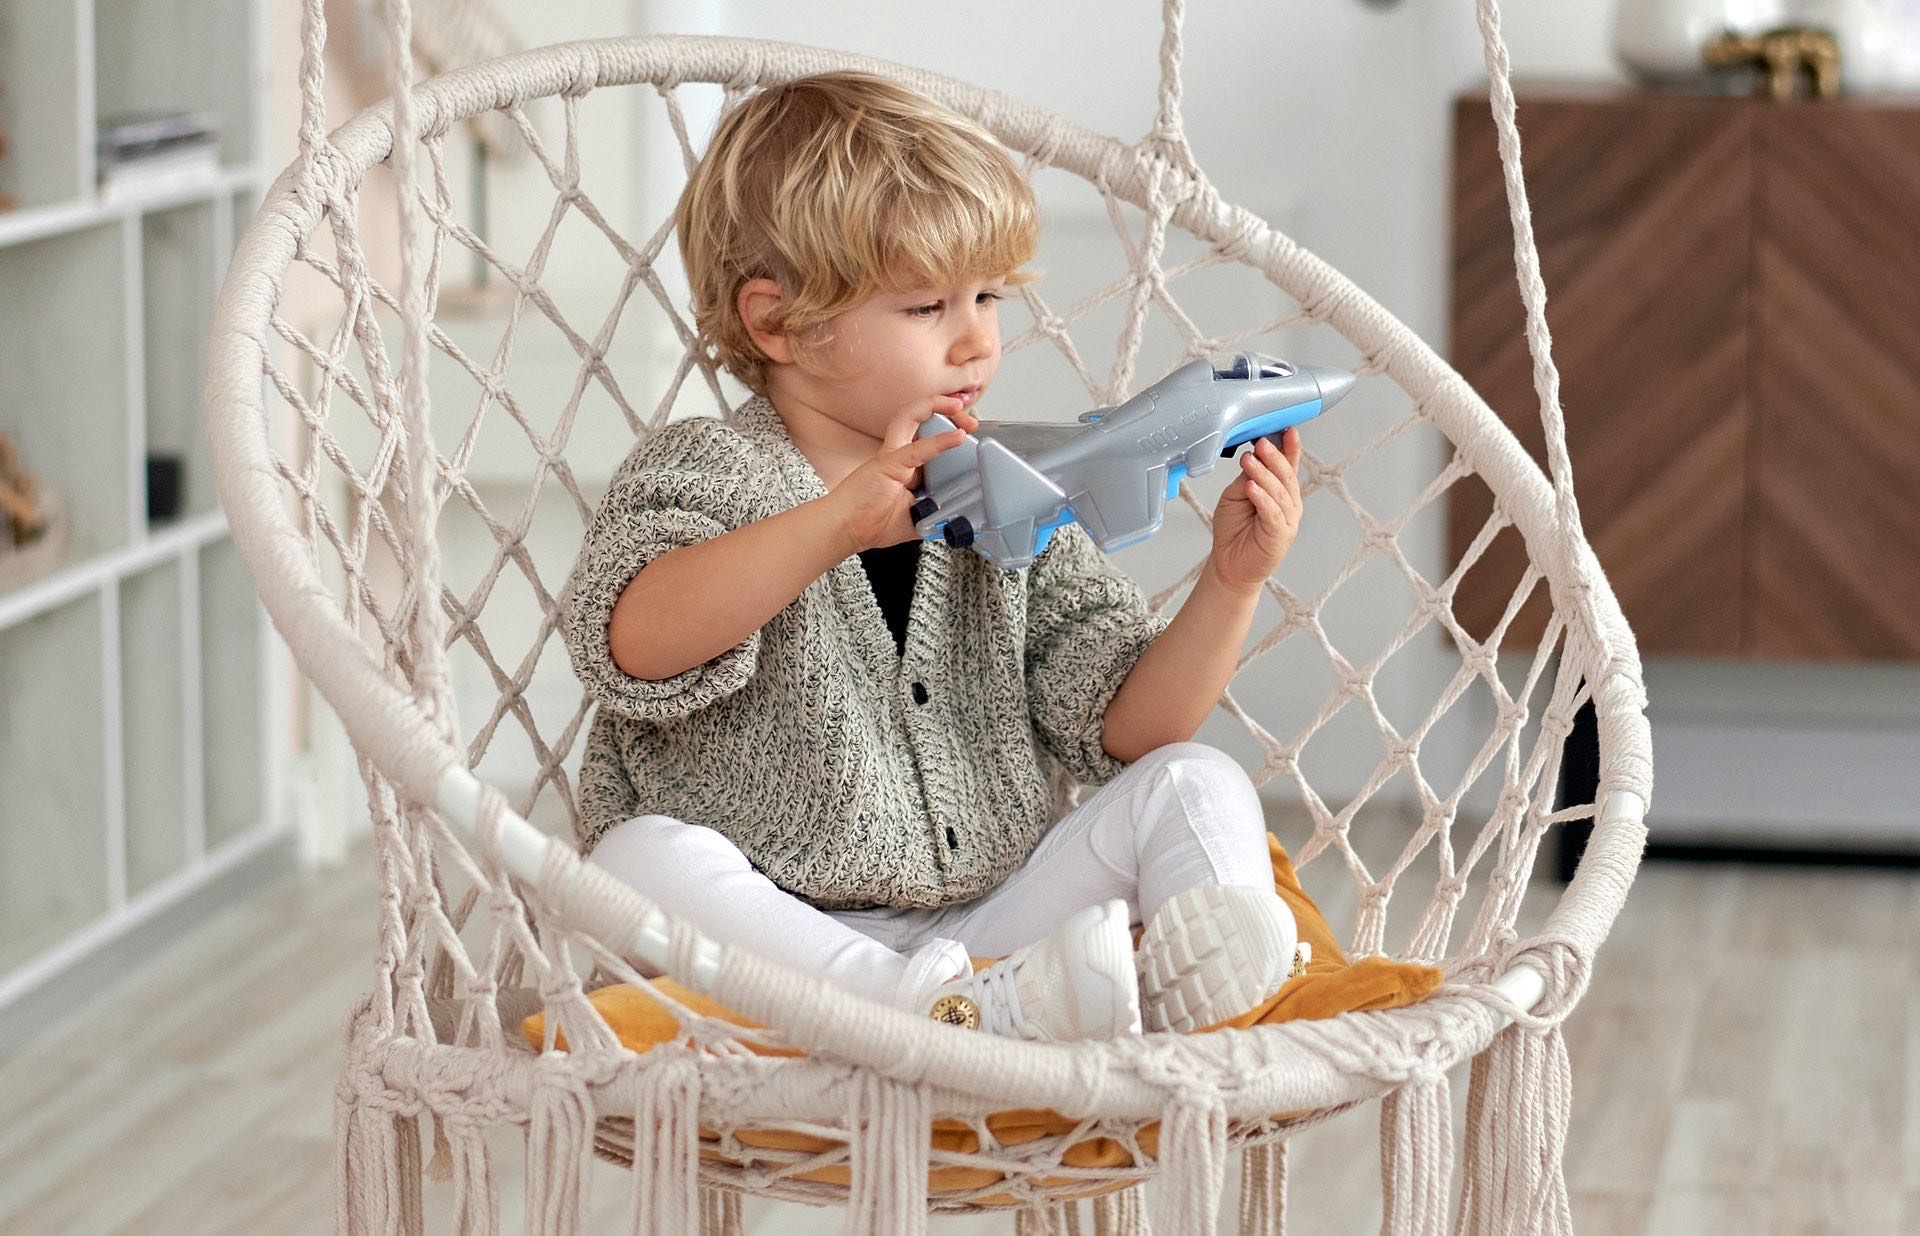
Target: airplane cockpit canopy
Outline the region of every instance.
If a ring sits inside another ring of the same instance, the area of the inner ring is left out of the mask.
[[[1294,376],[1296,371],[1292,365],[1274,358],[1255,353],[1243,352],[1225,356],[1213,357],[1214,377],[1220,379],[1282,378]]]

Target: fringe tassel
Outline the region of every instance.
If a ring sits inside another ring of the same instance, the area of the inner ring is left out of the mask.
[[[439,1184],[451,1180],[454,1170],[451,1150],[444,1117],[434,1112],[433,1123],[433,1138],[434,1150],[426,1168],[427,1178]]]
[[[634,1129],[633,1184],[630,1231],[636,1236],[700,1236],[709,1226],[707,1202],[698,1185],[700,1087],[697,1062],[690,1048],[675,1044],[658,1046],[647,1055],[646,1066],[638,1074]],[[736,1198],[734,1226],[738,1227]]]
[[[743,1236],[740,1196],[729,1190],[702,1188],[700,1192],[701,1216],[700,1236]]]
[[[399,1236],[422,1236],[424,1231],[423,1194],[424,1173],[418,1116],[392,1116],[388,1121],[395,1139],[395,1152],[393,1160],[393,1194],[398,1204],[396,1211],[398,1226],[392,1229]]]
[[[352,1091],[343,1078],[336,1085],[333,1122],[334,1144],[334,1229],[336,1236],[358,1236],[366,1231],[366,1225],[354,1207],[353,1201],[357,1196],[355,1179],[351,1167],[353,1154],[352,1125]]]
[[[1543,1030],[1516,1024],[1503,1031],[1471,1065],[1462,1188],[1457,1230],[1464,1236],[1571,1236],[1572,1226],[1563,1168],[1563,1158],[1572,1097],[1571,1072],[1564,1038],[1557,1024]]]
[[[1445,1236],[1454,1154],[1449,1083],[1444,1075],[1433,1079],[1409,1082],[1383,1099],[1381,1111],[1381,1163],[1384,1198],[1383,1233],[1387,1236]]]
[[[926,1093],[864,1071],[854,1077],[854,1109],[850,1123],[851,1212],[848,1229],[856,1236],[925,1236],[928,1206],[927,1186],[931,1130],[931,1115]]]
[[[589,1191],[594,1110],[585,1082],[557,1068],[547,1068],[536,1084],[530,1107],[526,1162],[526,1230],[530,1236],[580,1236]]]
[[[447,1170],[453,1182],[454,1198],[453,1230],[463,1236],[500,1236],[500,1202],[492,1170],[491,1154],[479,1126],[463,1123],[455,1124],[449,1134],[447,1121],[436,1120],[436,1127],[447,1149]]]
[[[1226,1118],[1224,1104],[1213,1094],[1198,1100],[1191,1096],[1171,1102],[1163,1113],[1158,1204],[1153,1226],[1172,1233],[1201,1233],[1213,1231],[1224,1175],[1226,1152]]]
[[[347,1236],[419,1236],[423,1229],[419,1127],[417,1118],[359,1102],[344,1082],[336,1092],[335,1124],[337,1189],[336,1204],[336,1231]]]
[[[1015,1236],[1081,1236],[1082,1230],[1077,1201],[1041,1203],[1015,1212]]]
[[[1143,1200],[1144,1186],[1135,1185],[1095,1198],[1092,1203],[1094,1236],[1151,1236]]]
[[[1286,1169],[1287,1142],[1282,1141],[1248,1145],[1243,1153],[1239,1215],[1241,1236],[1284,1236],[1285,1221]]]
[[[358,1230],[366,1236],[387,1236],[398,1229],[397,1181],[393,1161],[397,1154],[397,1139],[390,1116],[358,1106],[350,1117],[352,1125],[350,1163],[355,1185],[354,1210],[362,1222]]]

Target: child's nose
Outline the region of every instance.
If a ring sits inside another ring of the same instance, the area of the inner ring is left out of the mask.
[[[956,363],[963,363],[989,355],[997,345],[997,330],[994,323],[987,316],[976,313],[968,316],[953,343],[953,358]]]

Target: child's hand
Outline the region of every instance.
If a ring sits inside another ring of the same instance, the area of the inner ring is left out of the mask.
[[[836,503],[842,526],[856,551],[900,544],[917,536],[910,514],[913,488],[921,481],[921,469],[929,459],[960,444],[979,423],[978,418],[961,409],[957,400],[938,409],[960,428],[955,431],[915,440],[919,422],[908,412],[891,422],[876,456],[849,474],[829,492],[829,500]]]
[[[1238,456],[1242,474],[1226,488],[1215,511],[1210,562],[1221,581],[1233,587],[1257,588],[1271,575],[1291,547],[1299,527],[1303,503],[1296,470],[1301,449],[1297,429],[1287,429],[1278,448],[1267,438],[1257,438],[1254,449]]]

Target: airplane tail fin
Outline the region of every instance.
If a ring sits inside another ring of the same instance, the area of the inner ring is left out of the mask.
[[[1065,494],[1058,486],[1001,443],[988,439],[979,444],[977,456],[985,509],[989,521],[997,526],[1006,521],[1048,514],[1065,500]]]

